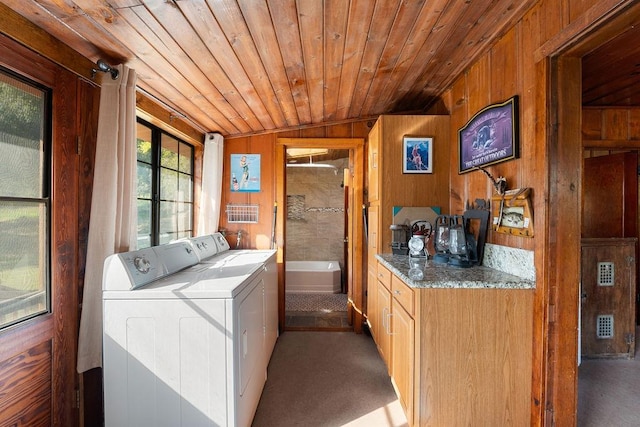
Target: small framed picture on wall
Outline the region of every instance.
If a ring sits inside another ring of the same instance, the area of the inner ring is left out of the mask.
[[[433,137],[411,136],[403,136],[403,173],[422,174],[433,172]]]
[[[231,154],[231,163],[230,167],[231,173],[231,192],[260,192],[260,154]]]

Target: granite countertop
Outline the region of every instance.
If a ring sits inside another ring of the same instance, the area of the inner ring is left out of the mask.
[[[454,267],[444,264],[439,264],[423,258],[411,258],[407,255],[377,254],[376,258],[386,267],[413,288],[454,288],[469,289],[473,288],[518,289],[535,289],[535,282],[521,277],[483,266],[475,266],[467,268]]]

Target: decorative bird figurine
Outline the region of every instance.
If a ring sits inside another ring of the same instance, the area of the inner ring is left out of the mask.
[[[476,169],[480,170],[488,176],[492,183],[498,195],[504,196],[507,190],[507,183],[506,178],[501,176],[496,179],[487,171],[483,167],[476,166]]]

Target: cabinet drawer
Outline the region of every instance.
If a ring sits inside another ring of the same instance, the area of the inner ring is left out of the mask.
[[[400,279],[397,276],[393,275],[391,279],[391,291],[392,295],[413,318],[414,315],[414,290],[406,284]]]
[[[378,262],[377,274],[378,280],[389,290],[391,290],[391,279],[392,275],[390,271],[385,267],[379,263]]]

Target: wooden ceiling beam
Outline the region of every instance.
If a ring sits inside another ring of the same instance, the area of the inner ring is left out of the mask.
[[[101,83],[101,73],[97,74],[94,79],[92,70],[96,65],[90,60],[84,57],[70,47],[54,37],[4,4],[0,2],[0,31],[12,39],[56,63],[86,80],[97,84]]]

